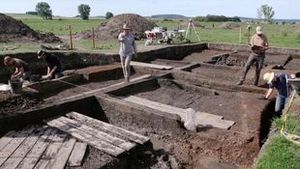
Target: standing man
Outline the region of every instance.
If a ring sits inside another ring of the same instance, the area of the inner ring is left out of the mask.
[[[15,67],[15,71],[11,76],[11,80],[19,80],[17,79],[25,80],[29,80],[30,78],[30,72],[29,68],[28,63],[22,60],[17,58],[13,58],[9,56],[6,56],[4,59],[4,65],[8,66]]]
[[[55,79],[63,76],[62,71],[62,67],[60,62],[58,58],[54,55],[43,50],[39,50],[37,53],[38,59],[44,59],[46,61],[47,65],[47,75],[43,76],[43,79],[49,79],[47,80],[54,79]]]
[[[258,84],[260,73],[264,63],[265,55],[265,51],[269,48],[269,44],[266,36],[263,34],[261,25],[260,27],[259,25],[257,28],[256,26],[256,34],[252,36],[252,37],[250,41],[251,53],[245,66],[244,65],[243,74],[240,80],[237,84],[238,85],[242,85],[246,78],[248,72],[251,66],[251,65],[255,64],[256,68],[256,72],[255,76],[254,85],[257,86]]]
[[[276,99],[275,108],[275,113],[281,114],[281,113],[285,106],[286,101],[289,95],[289,90],[290,86],[288,84],[288,78],[295,78],[295,74],[293,74],[289,75],[285,73],[280,73],[268,72],[264,74],[263,79],[269,84],[269,88],[266,94],[265,99],[267,99],[270,97],[274,90],[274,88],[278,91]]]
[[[123,31],[119,34],[118,39],[120,43],[120,48],[119,53],[122,67],[123,71],[124,79],[125,77],[125,82],[129,82],[130,74],[130,62],[132,58],[132,55],[136,55],[137,53],[134,35],[130,32],[131,30],[132,29],[128,28],[126,24],[124,24],[122,29]]]

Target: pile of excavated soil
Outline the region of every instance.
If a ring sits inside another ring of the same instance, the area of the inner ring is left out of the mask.
[[[219,26],[220,28],[227,29],[233,29],[241,27],[240,26],[240,24],[232,22],[225,22]]]
[[[0,13],[0,42],[15,41],[40,41],[48,43],[57,42],[61,42],[60,38],[56,37],[53,33],[47,33],[43,34],[35,31],[21,21],[15,19],[9,16]]]
[[[122,26],[126,23],[129,28],[131,28],[133,33],[135,34],[137,39],[143,38],[144,36],[144,32],[147,30],[152,30],[156,25],[155,23],[139,15],[135,14],[122,14],[114,17],[109,20],[105,23],[102,24],[96,28],[95,33],[96,38],[100,40],[107,40],[116,39],[121,30]],[[84,32],[79,34],[77,37],[80,39],[87,39],[92,37],[92,32],[88,31],[89,32]]]
[[[0,118],[4,116],[11,115],[19,111],[26,110],[31,108],[43,102],[42,101],[40,98],[29,94],[15,95],[8,92],[0,92]]]

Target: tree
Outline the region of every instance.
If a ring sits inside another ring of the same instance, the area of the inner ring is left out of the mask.
[[[40,17],[41,16],[43,19],[52,19],[52,10],[50,9],[50,5],[48,3],[44,2],[39,2],[36,6],[36,11]]]
[[[114,16],[112,12],[107,12],[105,16],[106,19],[112,18]]]
[[[275,10],[274,12],[273,7],[269,6],[266,4],[264,5],[263,5],[258,9],[258,13],[260,13],[259,15],[263,16],[264,21],[270,23],[272,22],[274,14],[275,14]]]
[[[82,4],[78,6],[78,11],[80,15],[80,17],[84,20],[88,20],[89,19],[90,11],[90,6],[86,4]]]

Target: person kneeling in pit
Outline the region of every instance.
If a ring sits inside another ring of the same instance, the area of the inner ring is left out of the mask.
[[[45,51],[41,50],[40,49],[37,53],[38,59],[44,59],[46,61],[47,65],[47,75],[42,76],[42,79],[47,79],[47,80],[59,78],[63,76],[62,71],[62,67],[60,62],[57,56],[54,55]]]
[[[17,58],[13,58],[9,56],[6,56],[4,59],[4,65],[12,67],[15,67],[15,71],[11,76],[11,80],[29,80],[31,74],[29,68],[28,63],[22,60]]]

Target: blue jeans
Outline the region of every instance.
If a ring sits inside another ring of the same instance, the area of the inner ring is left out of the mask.
[[[276,97],[275,110],[276,115],[277,114],[281,114],[283,109],[284,109],[286,101],[286,97],[282,96],[278,96]]]

